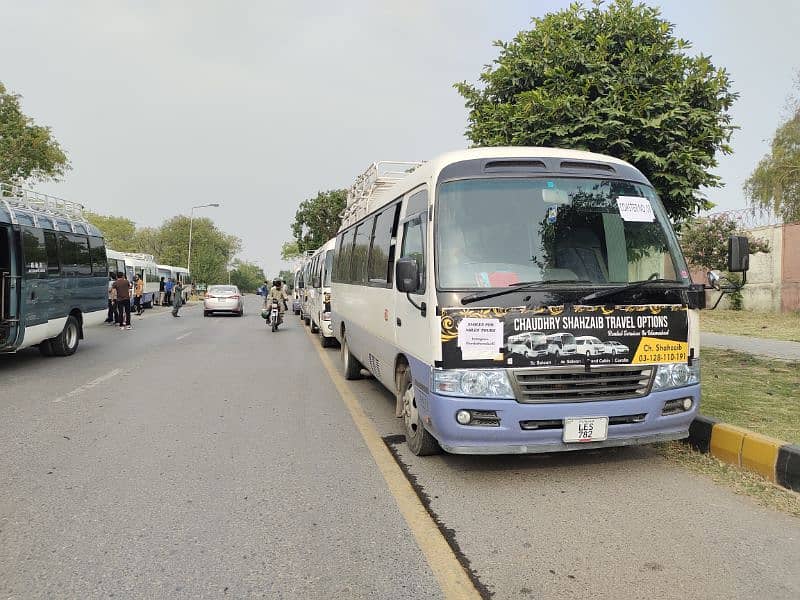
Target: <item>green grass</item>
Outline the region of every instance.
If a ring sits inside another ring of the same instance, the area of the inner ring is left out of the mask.
[[[701,354],[701,370],[702,394],[700,408],[702,414],[795,444],[800,443],[800,363],[774,360],[722,349],[703,348]]]
[[[800,342],[800,312],[782,313],[764,313],[749,311],[715,310],[705,310],[700,312],[701,331],[715,333],[741,335]]]

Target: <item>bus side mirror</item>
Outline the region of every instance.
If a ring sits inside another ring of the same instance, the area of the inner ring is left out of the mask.
[[[746,272],[749,268],[749,241],[747,237],[743,236],[730,236],[728,246],[728,254],[727,259],[729,272]]]
[[[419,276],[417,263],[415,259],[410,257],[402,257],[396,263],[395,278],[398,291],[405,293],[415,293],[419,288]]]

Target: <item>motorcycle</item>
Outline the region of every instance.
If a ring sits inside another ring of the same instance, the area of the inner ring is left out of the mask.
[[[282,322],[282,318],[281,314],[279,310],[278,299],[273,299],[270,309],[269,314],[269,318],[268,323],[271,327],[272,332],[277,331],[278,327]]]

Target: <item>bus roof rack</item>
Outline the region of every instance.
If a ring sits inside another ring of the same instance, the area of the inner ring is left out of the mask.
[[[84,206],[78,203],[27,189],[17,185],[0,182],[0,199],[6,202],[10,207],[42,213],[59,218],[63,218],[81,222],[89,223],[84,214]]]
[[[355,182],[348,191],[346,206],[342,213],[342,227],[348,226],[363,217],[369,212],[371,200],[385,190],[390,188],[397,182],[410,174],[418,167],[423,164],[422,161],[375,161],[363,173],[356,178]]]

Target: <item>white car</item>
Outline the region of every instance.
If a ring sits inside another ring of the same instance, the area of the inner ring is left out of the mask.
[[[628,354],[630,351],[629,347],[617,341],[610,341],[606,343],[606,352],[612,355]]]
[[[237,286],[229,285],[214,285],[209,287],[204,300],[204,316],[207,317],[214,313],[225,312],[234,314],[240,317],[244,315],[244,309],[242,295]]]
[[[576,350],[577,353],[592,356],[606,353],[606,344],[594,336],[578,336],[575,338]]]

